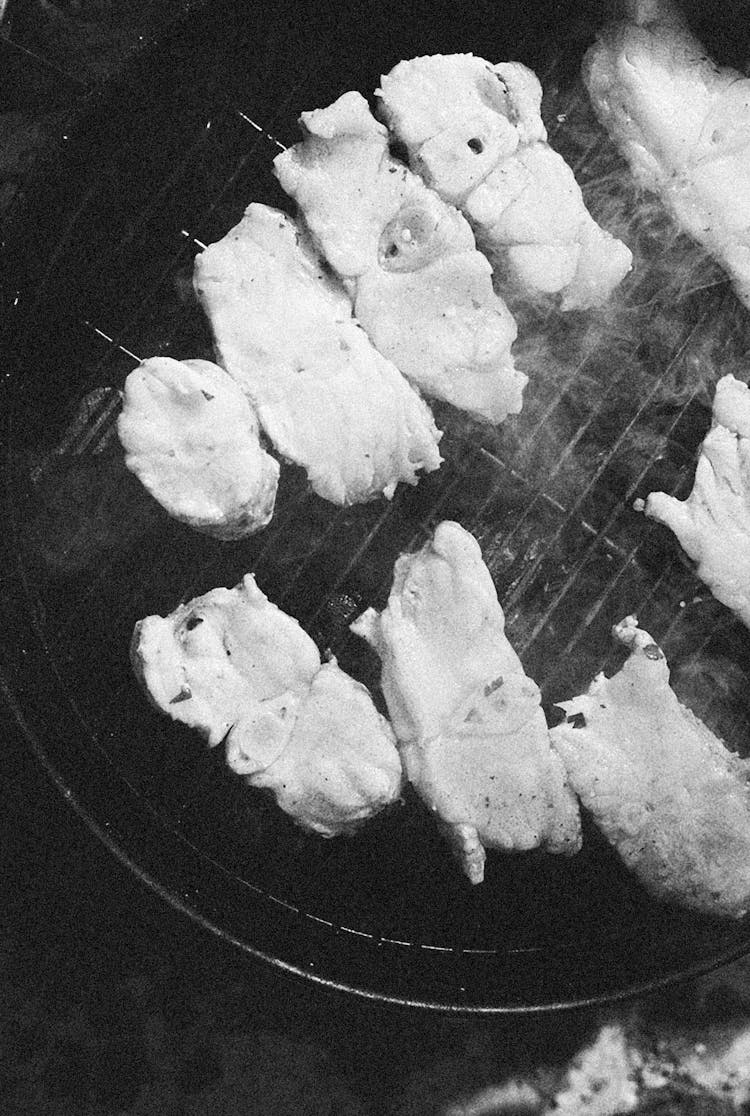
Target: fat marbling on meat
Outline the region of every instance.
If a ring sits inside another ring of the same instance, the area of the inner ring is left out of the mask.
[[[399,798],[402,778],[401,764],[390,726],[375,708],[368,691],[338,667],[334,660],[322,664],[316,645],[295,620],[269,601],[249,573],[235,589],[217,588],[186,603],[167,616],[150,616],[136,623],[130,652],[134,671],[154,705],[165,714],[199,731],[212,747],[224,742],[228,767],[245,777],[250,785],[271,791],[282,809],[303,827],[328,838],[346,832]]]
[[[690,710],[681,705],[669,684],[669,669],[663,652],[631,615],[614,628],[615,635],[631,650],[624,667],[609,679],[602,674],[595,678],[586,694],[562,703],[568,720],[551,730],[553,745],[565,764],[570,783],[598,826],[642,884],[659,899],[683,904],[709,914],[742,917],[750,908],[750,765],[728,750]]]
[[[372,116],[363,96],[351,91],[326,108],[301,114],[305,140],[275,158],[275,172],[283,188],[297,203],[320,250],[348,288],[356,316],[377,348],[424,392],[495,423],[522,410],[522,390],[528,378],[514,366],[511,349],[517,330],[512,315],[493,290],[491,265],[477,249],[471,228],[457,209],[447,205],[414,174],[389,154],[387,129]]]
[[[194,285],[210,321],[219,361],[254,403],[264,430],[282,456],[306,469],[313,491],[332,502],[345,505],[365,501],[381,494],[391,497],[398,482],[416,483],[418,470],[432,471],[440,465],[439,434],[428,406],[394,366],[375,349],[353,317],[350,301],[339,283],[326,274],[320,259],[296,222],[278,210],[254,202],[234,229],[195,258]]]
[[[730,68],[714,65],[669,0],[630,0],[631,19],[606,26],[584,58],[583,77],[597,115],[626,158],[638,183],[659,195],[677,224],[719,261],[731,277],[737,296],[750,307],[750,79]]]
[[[280,466],[261,446],[258,421],[253,408],[239,387],[219,366],[204,360],[179,361],[168,357],[153,357],[142,362],[126,379],[123,396],[123,408],[117,422],[118,435],[124,449],[126,465],[172,517],[212,536],[229,540],[243,537],[265,526],[273,514]]]
[[[662,492],[650,493],[643,506],[644,514],[671,528],[687,555],[696,563],[696,572],[719,600],[733,611],[750,628],[750,387],[728,374],[720,379],[716,386],[711,427],[701,446],[692,492],[684,502]]]
[[[378,93],[384,119],[408,151],[410,165],[444,200],[458,207],[471,222],[480,247],[528,290],[560,294],[562,310],[587,308],[603,303],[631,268],[632,255],[627,246],[603,229],[592,219],[570,166],[548,143],[541,113],[542,88],[535,74],[519,62],[491,63],[471,54],[424,56],[400,62],[382,78]]]
[[[484,879],[485,848],[524,850],[542,846],[553,852],[573,853],[580,847],[580,825],[576,801],[566,784],[563,766],[551,749],[537,685],[528,678],[504,631],[504,616],[477,541],[457,523],[446,521],[438,526],[433,537],[418,553],[402,555],[397,562],[387,607],[381,614],[370,608],[353,624],[353,630],[371,643],[382,660],[381,684],[409,780],[435,815],[469,879],[476,884]]]

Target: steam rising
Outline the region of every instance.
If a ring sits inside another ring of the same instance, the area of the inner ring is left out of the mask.
[[[305,490],[304,481],[286,467],[276,515],[259,539],[207,558],[199,540],[190,541],[191,592],[234,582],[252,568],[268,593],[339,657],[343,667],[375,688],[378,669],[348,630],[349,620],[368,605],[384,606],[397,554],[418,547],[440,519],[456,519],[478,538],[505,611],[509,637],[550,704],[582,692],[596,672],[619,666],[610,627],[631,612],[663,644],[685,703],[693,692],[703,704],[694,710],[733,744],[749,737],[750,716],[741,684],[750,656],[750,637],[698,582],[670,532],[633,511],[634,500],[658,489],[685,496],[691,487],[698,447],[708,427],[715,382],[728,371],[746,382],[750,368],[750,314],[738,303],[721,269],[677,229],[657,199],[638,188],[592,112],[582,85],[561,88],[553,77],[546,80],[543,109],[551,143],[572,165],[593,218],[632,249],[634,268],[602,309],[561,313],[554,297],[528,298],[498,273],[495,284],[518,321],[519,337],[513,349],[517,365],[529,376],[522,413],[497,426],[480,423],[449,407],[433,403],[445,464],[411,490],[398,489],[390,506],[379,502],[337,512]],[[180,273],[161,304],[129,339],[135,351],[212,357],[210,337]],[[213,230],[199,230],[205,241],[223,234],[260,187],[257,167],[215,206]],[[702,701],[721,676],[731,680],[717,705]],[[87,537],[75,553],[79,566],[101,553]],[[30,522],[43,522],[47,497],[39,488]],[[164,602],[175,591],[168,569],[163,568]],[[162,568],[162,546],[144,564]],[[134,567],[133,599],[144,591]],[[262,200],[280,203],[270,185]],[[117,503],[110,518],[127,523]],[[61,485],[76,493],[76,474]]]
[[[691,600],[705,595],[675,543],[633,511],[633,500],[658,487],[684,496],[691,484],[698,447],[709,425],[715,382],[728,371],[747,381],[750,317],[734,296],[720,267],[678,230],[658,199],[642,190],[597,121],[581,83],[565,95],[548,82],[543,103],[551,143],[573,167],[594,220],[631,247],[634,268],[602,309],[561,314],[553,297],[534,298],[508,287],[507,278],[496,271],[496,286],[518,321],[519,337],[514,349],[517,364],[529,377],[522,414],[493,429],[480,429],[449,415],[449,428],[497,462],[500,493],[480,508],[472,528],[479,537],[506,610],[511,638],[552,702],[568,696],[600,669],[617,666],[608,630],[631,610],[660,638],[668,634],[670,659],[698,694],[711,688],[716,663],[735,663],[748,653],[743,635],[728,652],[718,646],[706,660],[691,620]],[[740,688],[731,685],[723,725],[747,727],[747,709],[738,705]],[[704,623],[734,628],[726,610],[710,607],[702,611]]]

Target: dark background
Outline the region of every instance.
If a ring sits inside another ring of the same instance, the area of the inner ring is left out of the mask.
[[[343,1113],[442,1113],[456,1100],[515,1074],[549,1092],[580,1045],[595,1034],[603,1013],[594,1011],[483,1021],[398,1011],[339,996],[286,976],[221,943],[151,892],[101,846],[45,775],[10,719],[0,725],[5,743],[2,767],[0,959],[0,1109],[7,1114],[86,1116],[197,1113]],[[11,3],[0,31],[2,98],[0,109],[0,206],[8,221],[26,220],[42,177],[55,171],[60,132],[92,90],[119,78],[130,61],[154,41],[168,42],[176,20],[199,18],[200,5],[131,3],[126,8],[105,2],[55,3]],[[744,968],[739,964],[711,977],[611,1011],[652,1039],[677,1024],[707,1033],[728,1018],[739,1032],[749,1020]],[[734,0],[716,18],[697,2],[688,8],[698,30],[724,60],[741,65],[748,51],[747,5]],[[659,1093],[659,1111],[728,1112],[724,1101],[678,1086]],[[570,5],[539,4],[534,18],[547,20],[569,15]],[[496,15],[499,5],[472,6],[472,18]],[[415,22],[441,6],[414,5]],[[592,4],[575,8],[583,29]],[[290,25],[290,37],[308,34],[308,27]],[[387,40],[387,11],[381,7],[378,17]],[[42,256],[30,254],[32,274]],[[642,1111],[657,1111],[649,1100]],[[335,22],[335,8],[324,15]]]

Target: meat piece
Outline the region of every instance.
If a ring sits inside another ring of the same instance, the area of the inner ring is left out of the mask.
[[[422,551],[398,558],[387,608],[380,614],[370,608],[352,627],[371,643],[382,659],[382,686],[408,777],[439,820],[471,882],[483,881],[485,847],[517,851],[542,846],[553,852],[573,853],[581,846],[577,803],[565,783],[562,765],[551,750],[538,688],[528,677],[505,635],[503,613],[477,541],[455,522],[442,522]]]
[[[377,713],[368,690],[330,661],[322,665],[315,675],[300,705],[288,745],[275,762],[265,769],[258,770],[252,755],[248,761],[240,738],[230,737],[227,743],[227,762],[233,771],[247,776],[250,785],[272,791],[279,806],[307,828],[327,837],[350,831],[399,798],[402,778],[401,762],[387,721]]]
[[[611,678],[599,674],[585,695],[561,704],[569,718],[551,731],[552,744],[565,763],[569,782],[608,840],[647,889],[660,899],[676,902],[709,914],[742,917],[750,906],[750,794],[748,762],[731,753],[690,711],[679,703],[669,684],[669,670],[663,653],[631,615],[615,627],[614,633],[632,652],[622,669]]]
[[[126,379],[122,411],[118,420],[118,435],[125,451],[125,464],[172,517],[214,537],[230,540],[246,536],[266,525],[273,514],[280,466],[261,446],[257,419],[251,405],[230,377],[219,366],[203,360],[180,361],[160,356],[144,360]]]
[[[382,494],[391,497],[399,481],[416,483],[418,470],[432,471],[440,466],[439,433],[426,404],[390,362],[376,351],[352,315],[350,300],[338,282],[328,278],[318,257],[296,223],[280,211],[252,203],[240,223],[221,240],[200,253],[195,262],[194,285],[211,323],[219,360],[255,404],[263,428],[282,456],[306,468],[314,492],[337,504],[359,503]]]
[[[750,627],[750,388],[730,375],[726,375],[717,383],[714,401],[712,426],[701,447],[692,493],[684,502],[661,492],[651,493],[645,502],[645,514],[669,527],[674,533],[685,551],[697,564],[697,574],[708,586],[715,597],[737,614],[744,624]]]
[[[235,589],[218,588],[181,606],[167,617],[149,616],[136,625],[130,650],[134,671],[157,709],[199,731],[213,747],[225,740],[227,764],[254,786],[272,790],[280,806],[303,827],[328,837],[342,833],[397,799],[401,788],[401,764],[389,724],[376,710],[366,689],[342,671],[333,660],[322,666],[316,645],[295,620],[270,603],[249,573]]]
[[[669,2],[632,3],[633,20],[608,25],[584,57],[583,77],[597,115],[626,158],[638,183],[658,194],[678,225],[721,263],[731,277],[737,296],[750,307],[750,80],[733,69],[715,66]]]
[[[497,259],[526,289],[561,294],[561,309],[587,308],[603,303],[630,269],[633,257],[627,247],[597,225],[587,210],[573,172],[561,156],[549,146],[540,110],[543,89],[534,73],[520,63],[490,63],[471,54],[421,57],[399,63],[383,78],[378,92],[384,119],[408,151],[410,165],[444,200],[460,208],[473,226],[479,245],[494,263]]]
[[[353,302],[355,314],[378,350],[425,392],[495,423],[520,410],[526,376],[514,367],[510,349],[516,335],[516,325],[504,303],[493,292],[491,266],[477,249],[470,227],[460,213],[440,200],[420,179],[389,154],[387,129],[371,116],[365,99],[351,91],[326,108],[301,115],[305,140],[277,157],[273,166],[282,187],[295,199],[320,250],[345,284]]]

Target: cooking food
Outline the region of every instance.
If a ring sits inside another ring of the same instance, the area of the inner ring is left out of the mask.
[[[584,57],[583,77],[598,117],[620,148],[639,184],[659,195],[677,224],[716,258],[729,273],[738,297],[750,307],[750,80],[731,68],[715,66],[669,2],[653,0],[648,3],[632,3],[633,20],[608,25]]]
[[[320,250],[347,287],[357,317],[378,350],[427,394],[444,400],[475,415],[496,422],[520,411],[526,376],[514,367],[511,351],[517,327],[505,304],[493,292],[491,266],[477,248],[467,221],[389,153],[387,129],[373,118],[362,95],[349,91],[327,108],[301,114],[305,140],[279,155],[273,164],[282,187],[295,199]]]
[[[333,659],[322,665],[316,645],[295,620],[270,603],[249,573],[235,589],[217,588],[182,605],[166,617],[150,616],[136,623],[131,650],[134,671],[157,709],[199,731],[212,747],[225,742],[227,764],[253,786],[271,790],[281,808],[303,827],[329,838],[346,831],[398,799],[402,778],[400,760],[388,722],[376,711],[368,691],[339,668]]]
[[[729,374],[717,382],[714,400],[712,425],[702,444],[692,491],[686,501],[680,501],[663,492],[650,493],[643,507],[646,515],[664,524],[672,530],[685,551],[697,563],[697,574],[708,586],[716,598],[734,612],[750,628],[750,388]]]
[[[475,539],[457,523],[447,521],[438,525],[433,538],[418,553],[402,555],[397,561],[387,608],[379,614],[371,608],[356,621],[352,629],[371,643],[382,659],[382,687],[408,777],[439,821],[472,884],[484,879],[485,848],[523,850],[541,846],[553,852],[574,853],[580,846],[580,824],[576,800],[566,784],[563,766],[550,744],[538,688],[526,673],[504,633],[504,618],[491,577]]]
[[[377,352],[353,317],[349,299],[340,284],[330,277],[298,224],[278,210],[251,203],[241,221],[224,238],[197,255],[194,276],[195,288],[211,322],[219,361],[252,400],[264,429],[280,454],[306,469],[313,491],[336,504],[354,504],[382,494],[391,497],[399,480],[416,484],[418,471],[439,468],[439,434],[428,406],[391,363]]]
[[[301,116],[304,140],[275,158],[276,177],[300,208],[298,218],[253,202],[239,223],[195,260],[194,287],[210,322],[219,363],[155,361],[150,382],[142,368],[127,391],[121,433],[125,446],[133,425],[153,459],[153,438],[132,422],[137,390],[167,406],[170,371],[178,407],[188,408],[187,385],[199,420],[194,430],[178,409],[187,446],[220,444],[200,423],[228,410],[219,433],[231,446],[243,446],[236,427],[253,428],[255,457],[263,461],[257,422],[282,456],[305,469],[315,493],[341,506],[372,499],[439,467],[439,432],[419,389],[493,423],[520,411],[526,376],[513,366],[515,322],[493,288],[492,260],[530,289],[560,296],[562,310],[604,303],[631,266],[631,252],[594,222],[568,164],[546,144],[539,80],[525,66],[460,55],[417,58],[395,66],[378,91],[384,116],[409,155],[410,170],[389,149],[389,134],[357,92]],[[381,686],[392,724],[379,715],[367,690],[321,654],[299,624],[266,599],[250,573],[234,589],[218,588],[136,626],[131,651],[135,673],[157,709],[225,748],[226,764],[253,787],[266,790],[301,827],[326,837],[346,833],[399,799],[404,774],[427,806],[471,884],[484,881],[487,850],[576,854],[582,842],[578,796],[644,884],[658,896],[714,913],[741,915],[750,907],[750,807],[746,765],[676,701],[662,652],[630,617],[616,631],[633,652],[623,671],[565,705],[569,720],[549,734],[539,692],[506,636],[504,614],[478,542],[456,522],[445,521],[420,551],[399,557],[387,606],[381,613],[369,608],[351,627],[381,656]],[[688,507],[654,493],[645,511],[678,529],[686,520],[699,564],[719,549],[740,551],[747,515],[745,442],[750,426],[747,388],[727,376],[717,392],[715,426],[703,449],[714,470],[710,497],[701,469]],[[221,516],[223,537],[263,518],[256,506],[226,499]],[[179,479],[201,497],[213,474],[197,457]],[[181,465],[169,417],[158,445],[169,471]],[[722,528],[703,539],[706,519]],[[236,470],[217,454],[210,464]],[[274,490],[279,466],[269,458]]]
[[[565,764],[570,784],[609,841],[647,889],[660,899],[677,902],[709,914],[742,917],[750,906],[750,764],[729,751],[678,699],[670,687],[667,659],[648,633],[640,629],[631,615],[616,626],[614,633],[632,652],[622,669],[611,678],[599,674],[584,695],[561,704],[568,720],[551,731],[552,742]]]
[[[580,188],[567,162],[549,146],[541,114],[542,87],[533,71],[518,63],[490,63],[471,54],[421,57],[398,63],[390,73],[382,77],[379,95],[384,119],[408,151],[410,166],[446,201],[458,207],[471,222],[479,244],[501,271],[506,270],[528,290],[561,294],[561,309],[587,308],[603,303],[630,269],[633,257],[626,246],[597,225],[586,208]]]
[[[244,394],[220,367],[203,359],[182,361],[156,356],[144,361],[126,378],[122,410],[118,422],[118,435],[125,451],[126,464],[171,516],[205,533],[227,540],[246,536],[266,525],[273,514],[280,466],[261,446],[257,418]]]

